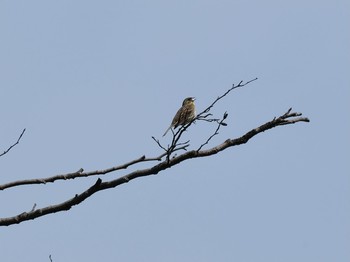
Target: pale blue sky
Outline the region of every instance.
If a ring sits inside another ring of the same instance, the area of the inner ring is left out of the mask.
[[[213,111],[219,115],[229,112],[228,124],[212,142],[212,146],[229,138],[234,138],[286,111],[290,106],[310,118],[311,122],[276,128],[255,137],[248,144],[232,148],[210,158],[188,161],[158,175],[135,180],[128,184],[97,194],[71,210],[0,229],[1,261],[48,261],[50,253],[54,261],[209,261],[273,262],[350,261],[350,218],[349,137],[350,1],[345,1],[121,1],[5,1],[0,1],[0,99],[1,105],[0,152],[15,141],[23,128],[28,128],[20,144],[0,159],[0,184],[19,179],[46,177],[83,168],[87,171],[106,168],[126,162],[145,154],[151,157],[162,153],[150,136],[157,136],[164,144],[170,137],[160,138],[185,96],[196,96],[198,112],[235,83],[259,77],[257,81],[230,94]],[[96,178],[10,189],[0,192],[0,217],[12,216],[31,209],[35,202],[38,208],[58,203],[79,193],[95,182]],[[214,127],[206,123],[197,123],[185,135],[195,147],[212,132]],[[101,178],[109,180],[152,164],[148,163]]]

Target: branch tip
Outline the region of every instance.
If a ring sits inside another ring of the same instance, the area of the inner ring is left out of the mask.
[[[22,137],[26,130],[26,128],[24,128],[17,140],[16,142],[7,149],[1,154],[0,153],[0,157],[6,154],[14,147],[18,144],[19,144],[20,141]]]

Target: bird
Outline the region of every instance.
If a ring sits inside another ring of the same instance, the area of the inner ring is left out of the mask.
[[[183,126],[191,122],[196,116],[195,105],[194,100],[195,102],[195,97],[188,97],[184,99],[181,107],[177,112],[172,121],[170,126],[169,127],[165,132],[163,136],[163,138],[172,127],[175,129],[179,126]]]

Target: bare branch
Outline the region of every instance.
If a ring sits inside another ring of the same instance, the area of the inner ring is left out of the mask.
[[[64,174],[57,175],[50,177],[44,178],[32,179],[20,180],[1,185],[0,186],[0,190],[2,190],[13,187],[18,186],[24,185],[39,184],[43,184],[50,183],[54,182],[58,180],[66,180],[84,177],[94,176],[99,175],[103,175],[119,170],[128,168],[128,167],[141,162],[155,161],[159,161],[166,155],[165,153],[157,157],[151,158],[146,158],[144,155],[136,159],[124,164],[117,166],[102,170],[98,170],[87,172],[83,172],[84,170],[82,168],[76,172]]]
[[[208,144],[211,139],[215,136],[219,134],[218,132],[221,126],[226,126],[226,122],[225,124],[224,121],[227,117],[228,116],[227,112],[225,112],[222,119],[219,121],[215,121],[219,124],[218,125],[215,131],[206,141],[206,142],[201,145],[197,150],[198,151],[200,151],[204,146]]]
[[[0,153],[0,157],[6,154],[14,147],[18,144],[19,144],[20,141],[22,137],[26,130],[25,127],[15,143],[12,145],[1,154]]]
[[[152,135],[152,139],[156,142],[158,146],[166,152],[167,152],[167,149],[161,145],[160,141],[153,136]]]
[[[37,205],[35,202],[31,210],[32,213],[35,209]]]
[[[0,185],[0,190],[22,185],[35,184],[45,184],[49,182],[54,182],[58,180],[64,180],[99,175],[104,175],[121,169],[125,169],[137,163],[149,161],[163,161],[149,168],[131,172],[128,174],[112,180],[103,182],[101,178],[98,178],[94,185],[93,185],[81,193],[61,203],[37,209],[35,203],[31,210],[12,217],[4,218],[0,219],[0,226],[6,226],[37,218],[45,215],[68,210],[84,201],[97,192],[108,189],[113,188],[137,178],[156,174],[189,159],[209,156],[220,152],[230,147],[246,143],[253,137],[260,133],[275,127],[302,122],[309,122],[309,118],[301,117],[302,113],[291,112],[292,108],[282,115],[256,128],[251,130],[241,137],[233,139],[228,139],[222,143],[209,149],[203,150],[203,147],[208,144],[213,137],[219,134],[219,130],[222,126],[226,126],[225,120],[228,116],[226,111],[221,119],[213,118],[209,112],[214,105],[233,90],[246,85],[258,79],[256,78],[245,83],[242,80],[238,85],[234,85],[222,95],[217,98],[213,103],[200,113],[188,124],[180,127],[175,133],[172,129],[173,135],[171,144],[166,147],[162,146],[158,139],[151,137],[164,152],[157,157],[147,158],[144,155],[125,164],[102,170],[97,170],[88,172],[84,172],[82,168],[76,172],[39,179],[22,180]],[[180,142],[181,136],[195,120],[200,120],[217,123],[216,131],[196,150],[186,151],[189,146],[190,141]],[[19,142],[25,130],[24,129],[17,142],[8,149],[6,153]],[[187,152],[180,155],[175,154],[171,157],[172,153],[182,150]]]
[[[174,151],[179,149],[178,147],[180,139],[183,133],[184,132],[188,129],[191,124],[197,120],[200,120],[208,122],[214,122],[219,123],[221,120],[216,118],[207,118],[213,115],[210,113],[208,113],[215,104],[220,100],[227,95],[233,90],[237,88],[246,86],[247,85],[252,82],[257,80],[257,78],[255,78],[251,80],[244,83],[241,80],[237,86],[233,84],[231,88],[227,90],[224,94],[216,98],[212,104],[210,105],[195,117],[191,122],[184,126],[182,126],[175,132],[171,129],[173,135],[171,144],[169,144],[166,150],[165,147],[160,144],[159,140],[158,140],[153,137],[152,138],[158,145],[161,148],[166,151],[167,159],[169,160],[171,155]],[[206,144],[210,141],[213,136],[212,136],[197,150],[199,150]],[[186,141],[185,144],[189,143],[188,144],[187,146],[189,146],[190,141]],[[227,125],[222,121],[220,125]]]
[[[225,140],[223,143],[209,149],[203,150],[192,150],[170,159],[166,159],[160,163],[149,168],[135,171],[113,180],[104,182],[99,177],[96,182],[96,183],[86,190],[79,194],[77,194],[72,198],[64,202],[54,205],[22,213],[16,216],[0,219],[0,226],[6,226],[20,223],[24,221],[31,220],[45,215],[67,210],[68,210],[74,206],[79,204],[95,193],[104,190],[117,187],[134,179],[146,176],[155,175],[162,171],[172,167],[184,161],[195,158],[205,157],[216,154],[230,147],[236,146],[247,143],[251,138],[258,134],[273,128],[280,126],[297,123],[298,122],[309,122],[309,118],[301,117],[301,113],[291,113],[291,109],[284,114],[258,127],[251,130],[239,138]]]
[[[237,85],[235,87],[234,83],[231,88],[227,90],[224,94],[218,97],[217,98],[212,104],[207,107],[207,108],[197,115],[196,119],[198,120],[202,120],[202,118],[208,117],[204,115],[204,114],[208,113],[215,104],[220,100],[227,95],[233,90],[240,87],[243,87],[254,81],[255,81],[259,78],[255,78],[253,79],[248,81],[244,83],[242,82],[244,81],[239,81],[241,82]]]

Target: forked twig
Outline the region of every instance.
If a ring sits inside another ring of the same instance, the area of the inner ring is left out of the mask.
[[[255,81],[259,78],[255,78],[251,80],[244,83],[241,80],[237,86],[233,84],[231,88],[227,90],[224,94],[218,97],[206,108],[195,117],[191,122],[186,125],[182,126],[175,132],[171,129],[173,135],[172,138],[171,144],[166,147],[161,145],[159,140],[152,137],[152,138],[157,144],[160,148],[166,152],[167,160],[169,161],[171,155],[178,147],[180,139],[183,133],[188,129],[191,124],[197,120],[209,122],[215,122],[219,124],[218,128],[212,136],[210,136],[206,142],[200,146],[198,150],[202,149],[203,146],[207,144],[212,138],[214,136],[218,134],[217,132],[222,125],[227,125],[222,121],[224,119],[208,118],[213,115],[209,112],[214,105],[220,100],[227,95],[233,90],[240,87],[243,87],[254,81]],[[187,141],[186,144],[191,141]],[[227,112],[226,114],[225,119],[227,116]]]

